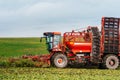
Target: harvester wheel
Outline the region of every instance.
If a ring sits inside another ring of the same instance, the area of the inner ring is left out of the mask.
[[[103,67],[109,69],[114,69],[118,68],[119,64],[119,60],[117,56],[112,54],[108,54],[110,55],[106,55],[103,60]]]
[[[62,54],[58,53],[60,54],[54,54],[51,60],[51,64],[56,67],[60,68],[64,68],[67,67],[68,63],[68,60],[66,55]]]

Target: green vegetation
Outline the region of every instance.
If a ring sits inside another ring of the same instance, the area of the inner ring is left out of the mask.
[[[37,54],[43,54],[48,53],[46,49],[48,49],[46,47],[45,40],[42,40],[44,41],[40,43],[40,42],[39,38],[0,38],[0,56],[5,57],[6,57],[21,56],[25,54],[34,54],[32,55]]]
[[[119,74],[120,76],[120,71],[118,70],[108,70],[92,69],[82,69],[68,68],[64,69],[52,68],[31,68],[26,67],[22,68],[0,68],[0,80],[118,80],[120,79]]]
[[[46,44],[44,38],[42,42],[40,42],[40,38],[0,38],[0,67],[46,67],[47,65],[43,63],[39,62],[34,62],[30,59],[22,59],[21,56],[28,54],[37,55],[49,53],[47,50]]]

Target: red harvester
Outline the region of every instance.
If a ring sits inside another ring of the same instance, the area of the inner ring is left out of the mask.
[[[120,44],[119,40],[120,34],[119,32],[120,18],[108,17],[103,17],[102,20],[101,27],[101,31],[99,31],[98,27],[94,27],[90,26],[85,30],[80,32],[79,31],[65,32],[63,36],[64,37],[62,37],[60,32],[46,32],[45,31],[44,36],[46,39],[46,43],[48,47],[49,53],[50,53],[49,55],[37,56],[23,56],[23,58],[32,58],[33,60],[42,61],[46,62],[56,67],[63,68],[67,66],[68,64],[72,63],[76,63],[91,64],[89,63],[99,64],[99,66],[103,68],[114,69],[118,68],[120,59]]]

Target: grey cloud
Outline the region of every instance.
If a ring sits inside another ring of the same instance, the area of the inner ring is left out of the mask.
[[[3,30],[5,31],[1,33],[0,34],[6,33],[5,34],[1,36],[6,36],[6,34],[10,35],[11,36],[15,34],[16,33],[15,37],[16,36],[38,36],[38,32],[39,34],[43,34],[40,32],[49,31],[58,31],[58,30],[62,32],[69,31],[76,28],[85,27],[88,25],[100,25],[101,17],[104,16],[111,16],[120,17],[120,11],[118,11],[120,1],[118,0],[78,0],[38,0],[1,0],[0,3],[0,31]],[[64,29],[61,27],[65,27]],[[10,32],[12,34],[9,34]],[[51,26],[51,30],[50,28]],[[7,33],[8,31],[9,33]],[[76,27],[73,27],[74,26]]]

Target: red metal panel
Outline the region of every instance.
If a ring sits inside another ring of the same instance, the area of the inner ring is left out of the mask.
[[[84,52],[82,53],[86,52],[89,52],[90,54],[91,50],[92,42],[91,41],[91,37],[90,33],[84,32],[66,32],[65,34],[64,32],[63,41],[64,45],[67,47],[75,54],[79,52]]]

